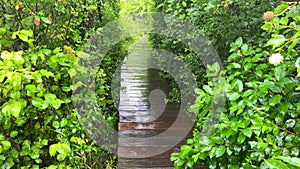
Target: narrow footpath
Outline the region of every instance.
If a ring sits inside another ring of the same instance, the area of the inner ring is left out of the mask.
[[[151,61],[150,53],[143,49],[149,48],[147,37],[144,38],[132,45],[130,49],[130,54],[122,66],[121,71],[121,86],[119,108],[119,122],[118,126],[119,130],[118,153],[118,165],[120,169],[139,169],[143,168],[154,169],[169,169],[173,168],[173,163],[170,162],[170,154],[175,151],[178,151],[181,144],[185,142],[184,137],[181,142],[173,147],[167,148],[172,137],[170,136],[157,140],[155,136],[157,136],[169,128],[177,117],[180,107],[179,103],[165,104],[165,100],[168,96],[170,89],[168,82],[159,76],[159,71],[155,69],[149,69],[148,66]],[[174,130],[174,133],[180,132],[180,128]]]

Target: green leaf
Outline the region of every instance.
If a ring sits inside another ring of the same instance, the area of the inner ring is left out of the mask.
[[[21,40],[25,42],[29,42],[28,37],[32,37],[33,36],[33,32],[30,30],[23,30],[16,32],[16,33]]]
[[[38,108],[42,109],[46,109],[48,106],[47,102],[46,102],[42,99],[38,97],[36,97],[32,99],[32,105]]]
[[[273,48],[279,47],[283,44],[285,43],[286,39],[284,36],[285,35],[276,35],[268,41],[265,46],[273,46]]]
[[[12,106],[11,107],[11,114],[16,118],[18,118],[22,108],[22,104],[21,103],[17,101],[18,102],[13,102]]]
[[[60,123],[58,121],[54,121],[52,124],[53,127],[57,129],[58,128],[60,127]]]
[[[27,140],[26,139],[23,143],[22,148],[22,150],[20,154],[22,156],[28,155],[31,151],[30,142]]]
[[[231,54],[228,58],[228,61],[232,61],[233,60],[241,57],[243,55],[240,53],[235,53]]]
[[[300,66],[300,57],[296,60],[295,64],[296,68],[299,68]]]
[[[27,95],[30,96],[34,96],[34,92],[35,93],[39,91],[35,85],[31,84],[29,85],[28,85],[25,87],[27,91]]]
[[[242,133],[246,136],[250,138],[252,136],[252,132],[251,128],[247,128],[243,130],[242,129]]]
[[[293,50],[300,40],[300,39],[295,39],[293,40],[291,45],[289,45],[288,50],[288,56],[292,50]]]
[[[241,48],[242,53],[245,55],[247,54],[249,47],[247,44],[243,44]]]
[[[54,77],[54,74],[53,73],[48,71],[44,69],[42,69],[41,71],[40,69],[40,74],[41,72],[42,76],[46,76],[47,78],[52,77]]]
[[[217,148],[218,147],[214,147],[210,150],[212,151],[209,151],[209,157],[212,158],[216,156]]]
[[[62,89],[64,92],[68,92],[71,91],[70,87],[68,86],[63,86]]]
[[[286,11],[289,7],[288,3],[286,2],[281,3],[278,7],[275,8],[274,13],[276,15],[280,15]]]
[[[282,96],[280,95],[276,95],[269,100],[269,104],[270,106],[274,106],[279,103],[280,103],[280,102],[282,98]]]
[[[236,39],[235,44],[239,47],[241,47],[243,43],[243,41],[242,37],[240,37]]]
[[[280,157],[276,157],[274,158],[279,159],[287,163],[297,167],[300,167],[300,158],[294,157],[290,157],[278,156]]]
[[[22,85],[21,86],[22,82],[22,74],[17,72],[14,72],[11,77],[11,79],[10,79],[13,86],[15,90],[20,90]]]
[[[240,145],[241,144],[245,141],[246,137],[246,136],[241,133],[240,133],[237,139],[237,141]]]
[[[7,29],[5,27],[1,27],[3,28],[0,28],[0,35],[4,35],[6,33]]]
[[[236,100],[240,97],[239,93],[234,92],[232,93],[227,93],[227,96],[230,101],[232,101]]]
[[[51,21],[46,17],[41,17],[40,19],[47,24],[51,24]]]
[[[68,73],[72,79],[76,74],[76,70],[73,68],[72,68],[68,70]]]
[[[54,54],[58,54],[61,50],[61,49],[62,48],[58,47],[54,49],[53,52]]]
[[[0,141],[5,140],[5,136],[1,133],[0,134]]]
[[[294,119],[288,119],[285,123],[288,128],[291,128],[295,126],[296,122],[296,120]]]
[[[58,144],[52,144],[49,148],[49,153],[52,158],[56,153],[58,148]]]
[[[61,154],[63,154],[70,155],[71,153],[71,149],[69,144],[60,144],[60,146],[57,151]]]
[[[276,67],[275,70],[275,77],[277,81],[281,81],[281,78],[282,80],[285,76],[286,74],[285,68],[281,66],[282,67]]]
[[[51,93],[48,93],[44,95],[45,99],[45,101],[47,104],[51,104],[53,108],[54,107],[56,109],[58,109],[61,105],[63,102],[62,100],[58,99],[57,99],[56,95],[55,95]]]
[[[259,85],[259,89],[265,91],[263,90],[268,90],[270,88],[275,85],[274,82],[269,81],[265,81]]]
[[[59,154],[57,157],[58,162],[59,161],[63,161],[66,157],[66,155],[64,154]]]
[[[226,147],[224,146],[219,146],[216,151],[216,156],[217,158],[222,156],[226,151]]]
[[[193,149],[191,147],[187,145],[183,145],[182,147],[181,145],[181,151],[191,151]]]
[[[232,63],[231,66],[232,64],[234,68],[239,68],[237,69],[241,68],[241,65],[239,63]]]
[[[22,106],[21,102],[17,101],[13,101],[15,102],[10,103],[3,107],[2,111],[4,115],[8,115],[9,116],[11,115],[15,117],[16,118],[18,118],[22,108]]]
[[[235,88],[236,86],[238,90],[238,92],[242,92],[243,88],[243,82],[241,80],[237,79],[234,84]]]
[[[212,137],[211,140],[213,143],[221,145],[224,144],[224,140],[220,137]]]
[[[22,52],[20,51],[18,52],[14,52],[13,55],[13,59],[15,64],[18,65],[22,65],[25,61],[23,57],[22,56]]]
[[[39,51],[48,56],[50,55],[52,51],[49,49],[42,49]]]
[[[18,135],[18,131],[13,131],[10,133],[10,137],[14,138],[15,137]]]
[[[64,127],[68,124],[68,120],[64,118],[65,119],[62,119],[61,123],[60,121],[60,126],[63,127]]]
[[[207,86],[209,85],[204,85],[203,88],[203,90],[210,94],[212,94],[212,90],[211,87]]]
[[[11,142],[9,141],[1,141],[2,147],[2,148],[4,151],[9,150],[11,146]]]
[[[289,167],[282,162],[274,159],[268,159],[270,160],[266,160],[265,163],[270,169],[289,169]]]
[[[21,95],[20,91],[14,91],[16,92],[11,92],[10,95],[11,98],[15,100],[19,100],[21,96]]]
[[[30,153],[30,157],[33,159],[38,159],[40,155],[40,152],[38,151],[33,151]]]

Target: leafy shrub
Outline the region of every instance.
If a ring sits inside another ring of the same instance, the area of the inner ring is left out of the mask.
[[[195,113],[198,117],[195,130],[193,132],[193,138],[188,140],[186,145],[182,146],[180,152],[172,154],[171,160],[175,162],[175,169],[183,165],[187,168],[192,168],[205,163],[206,168],[284,168],[300,168],[300,149],[299,151],[300,140],[299,67],[299,42],[300,34],[299,23],[300,25],[299,7],[298,3],[290,3],[284,2],[274,10],[275,18],[265,23],[262,27],[264,37],[255,43],[248,44],[240,37],[230,44],[230,54],[225,72],[227,77],[226,90],[227,105],[226,110],[221,115],[220,122],[214,126],[215,130],[211,136],[203,136],[200,132],[206,119],[212,100],[211,92],[212,88],[211,83],[198,90],[199,95],[195,103],[191,108],[190,111]]]
[[[87,136],[77,118],[77,114],[72,104],[72,91],[79,87],[79,84],[72,84],[72,79],[76,74],[74,67],[79,58],[79,52],[87,38],[99,28],[116,17],[118,12],[118,5],[116,1],[102,1],[88,0],[84,1],[72,0],[49,0],[43,1],[39,0],[17,1],[4,0],[0,2],[0,73],[0,161],[1,168],[47,168],[51,169],[60,168],[98,168],[113,167],[116,157],[97,147],[95,141]],[[112,119],[111,123],[115,124],[116,118],[110,103],[106,101],[110,96],[107,94],[99,96],[103,100],[101,113]],[[109,93],[110,78],[102,71],[99,76],[98,84],[106,86],[104,92]],[[121,47],[116,47],[110,54],[110,58],[120,62],[124,54]],[[101,66],[104,70],[112,64],[107,62]]]
[[[187,20],[196,26],[212,41],[214,46],[221,57],[225,59],[227,58],[230,46],[230,42],[234,41],[238,37],[242,37],[248,41],[244,41],[248,43],[256,42],[257,38],[261,37],[261,33],[260,26],[262,26],[262,14],[266,11],[272,9],[272,7],[279,2],[275,0],[257,0],[253,1],[239,0],[225,0],[227,1],[219,0],[191,0],[187,1],[181,0],[182,1],[168,0],[155,0],[156,4],[157,10],[175,15],[181,19],[185,19]],[[170,43],[169,46],[173,46]]]
[[[250,45],[254,44],[263,36],[261,28],[263,21],[262,14],[266,11],[272,9],[272,7],[279,2],[275,0],[257,0],[253,1],[241,0],[225,0],[227,1],[220,0],[181,0],[177,1],[173,0],[155,0],[156,11],[167,13],[188,21],[199,28],[209,39],[217,51],[222,60],[226,61],[229,55],[230,43],[239,37],[243,38],[245,43]],[[196,80],[198,83],[199,87],[207,82],[206,74],[204,65],[200,62],[199,64],[198,58],[195,54],[180,43],[180,40],[154,35],[152,38],[154,47],[170,51],[178,56],[178,59],[183,61],[188,65],[195,75]],[[180,101],[178,88],[176,88],[175,82],[171,82],[173,87],[171,95],[173,96],[172,101]],[[164,64],[163,58],[156,62]],[[167,75],[163,75],[166,79],[172,79]]]

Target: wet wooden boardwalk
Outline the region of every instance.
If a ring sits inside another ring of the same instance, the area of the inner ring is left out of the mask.
[[[170,162],[170,154],[175,151],[179,150],[179,146],[186,140],[184,139],[171,147],[173,138],[174,140],[177,135],[159,135],[169,128],[177,117],[180,106],[179,104],[165,104],[165,100],[168,96],[170,89],[168,82],[160,77],[157,69],[149,69],[149,64],[152,60],[149,53],[144,50],[144,49],[148,48],[148,42],[146,37],[133,45],[130,50],[130,54],[127,58],[121,69],[121,86],[119,106],[119,124],[118,157],[118,167],[121,169],[139,169],[143,168],[162,169],[166,169],[173,168],[173,163]],[[177,128],[172,128],[172,133],[178,133],[183,128],[179,127]],[[184,122],[181,126],[184,127]]]

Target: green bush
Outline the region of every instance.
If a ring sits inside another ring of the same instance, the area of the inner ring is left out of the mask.
[[[247,43],[255,43],[261,36],[262,31],[259,29],[262,25],[262,14],[270,9],[279,2],[275,0],[256,0],[252,1],[242,0],[188,0],[190,1],[182,0],[178,1],[172,0],[156,0],[156,7],[158,11],[174,15],[182,19],[184,19],[190,22],[199,28],[212,42],[220,56],[225,60],[228,56],[230,47],[230,43],[239,37],[243,37]],[[170,49],[173,44],[168,44]]]
[[[46,168],[50,169],[61,168],[112,168],[115,164],[116,156],[100,149],[92,139],[86,135],[84,129],[77,119],[77,114],[72,104],[72,91],[78,88],[80,84],[72,84],[72,79],[77,73],[74,67],[79,59],[80,51],[87,39],[99,28],[115,18],[118,13],[118,6],[117,1],[75,0],[39,0],[15,1],[5,0],[0,2],[0,83],[0,166],[5,169],[14,168]],[[99,95],[99,100],[103,100],[101,114],[111,119],[111,124],[115,125],[117,117],[111,102],[107,102],[110,98],[109,94],[110,76],[101,70],[100,71],[96,86],[105,86],[103,95]],[[118,64],[124,55],[123,49],[117,46],[110,52],[109,57]],[[110,68],[112,63],[104,62],[102,69]]]
[[[193,132],[193,138],[188,140],[186,145],[183,145],[180,152],[172,154],[171,160],[175,162],[175,168],[182,166],[186,168],[192,168],[205,164],[206,168],[243,168],[247,169],[258,168],[300,168],[300,125],[299,66],[300,15],[298,11],[300,7],[297,3],[290,3],[284,2],[273,10],[276,17],[262,26],[263,36],[260,40],[249,44],[245,42],[244,38],[238,38],[230,44],[230,55],[228,58],[228,65],[224,72],[226,75],[226,96],[227,100],[226,111],[222,112],[219,123],[214,126],[214,132],[209,136],[202,135],[200,132],[207,119],[212,101],[212,82],[198,90],[198,97],[195,103],[189,110],[195,113],[198,117],[195,130]]]
[[[279,2],[275,0],[257,0],[253,1],[241,0],[230,0],[226,1],[218,0],[181,0],[177,1],[173,0],[155,0],[156,11],[174,15],[181,19],[188,21],[200,29],[202,33],[206,35],[219,54],[225,65],[228,55],[229,57],[230,43],[239,37],[243,38],[245,43],[250,45],[255,44],[264,35],[262,30],[260,28],[263,23],[263,18],[262,16],[265,11],[272,9],[272,7]],[[177,55],[176,59],[184,61],[190,68],[194,74],[199,86],[200,87],[207,82],[207,78],[205,78],[205,68],[194,53],[186,48],[178,39],[173,39],[156,35],[153,35],[152,40],[155,48],[165,49]],[[171,101],[180,102],[179,88],[176,88],[175,82],[171,82],[173,88],[171,94],[172,98]],[[159,59],[157,62],[163,65],[164,63],[163,59]],[[172,78],[164,74],[163,76],[168,79]]]

